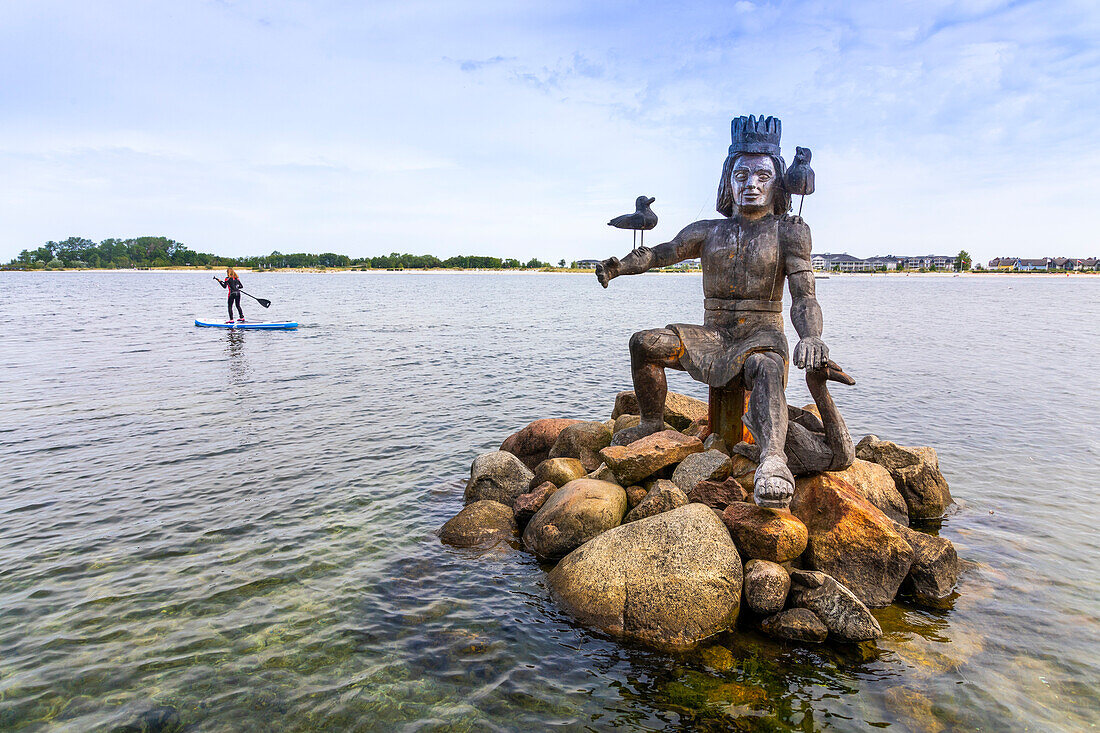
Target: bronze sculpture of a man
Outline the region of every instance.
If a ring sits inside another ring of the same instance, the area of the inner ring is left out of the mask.
[[[815,296],[810,230],[800,217],[788,215],[790,194],[784,185],[785,166],[780,150],[781,122],[775,118],[741,117],[732,121],[732,142],[718,189],[717,210],[726,218],[693,222],[668,242],[603,261],[595,272],[605,289],[612,278],[631,275],[694,258],[701,259],[705,314],[704,325],[672,324],[665,328],[636,332],[630,339],[632,375],[641,415],[640,425],[616,435],[616,443],[627,443],[663,429],[663,416],[667,387],[664,369],[686,370],[694,379],[722,389],[738,380],[751,392],[745,422],[760,450],[758,468],[754,477],[754,496],[759,506],[788,507],[795,485],[784,450],[788,427],[788,411],[784,393],[787,378],[788,346],[783,330],[782,289],[786,279],[793,299],[790,315],[800,339],[793,354],[796,366],[810,370],[829,370],[828,349],[822,339],[822,314]]]

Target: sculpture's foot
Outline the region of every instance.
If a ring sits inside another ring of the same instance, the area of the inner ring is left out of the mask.
[[[620,446],[628,444],[664,429],[664,422],[648,423],[643,421],[639,425],[621,430],[614,435],[611,444]]]
[[[757,470],[754,477],[754,498],[757,505],[765,508],[785,509],[789,507],[794,491],[794,478],[787,465],[786,461],[780,456],[771,455],[764,458]]]

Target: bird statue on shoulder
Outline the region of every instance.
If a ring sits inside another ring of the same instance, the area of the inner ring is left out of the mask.
[[[798,215],[800,216],[802,211],[802,205],[805,196],[814,193],[815,187],[815,174],[810,164],[812,154],[809,148],[796,147],[796,154],[791,166],[787,171],[784,180],[784,187],[789,195],[800,194]]]
[[[635,243],[632,250],[637,250],[637,232],[641,231],[642,245],[644,247],[644,231],[654,229],[658,222],[658,216],[649,208],[656,198],[640,196],[636,200],[636,211],[632,214],[619,216],[609,221],[607,225],[622,229],[630,229],[634,231]]]

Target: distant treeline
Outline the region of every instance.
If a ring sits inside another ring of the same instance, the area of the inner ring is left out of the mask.
[[[334,253],[306,253],[284,254],[276,251],[264,256],[226,257],[193,251],[180,242],[164,237],[141,237],[129,239],[106,239],[99,243],[79,237],[71,237],[61,242],[51,241],[34,250],[23,250],[5,269],[125,268],[189,266],[268,268],[343,268],[356,267],[384,269],[474,268],[481,269],[534,269],[550,267],[550,263],[533,258],[525,262],[515,259],[484,256],[454,256],[443,260],[433,255],[391,254],[387,256],[356,258]],[[557,265],[563,268],[566,264],[563,259]]]

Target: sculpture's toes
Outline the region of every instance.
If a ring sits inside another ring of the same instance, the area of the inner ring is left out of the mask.
[[[621,446],[626,445],[659,431],[662,426],[654,427],[642,424],[621,430],[613,435],[611,445]]]
[[[788,508],[794,492],[794,479],[786,463],[782,458],[775,456],[767,456],[759,466],[754,477],[754,498],[757,505],[762,507],[784,509]]]

